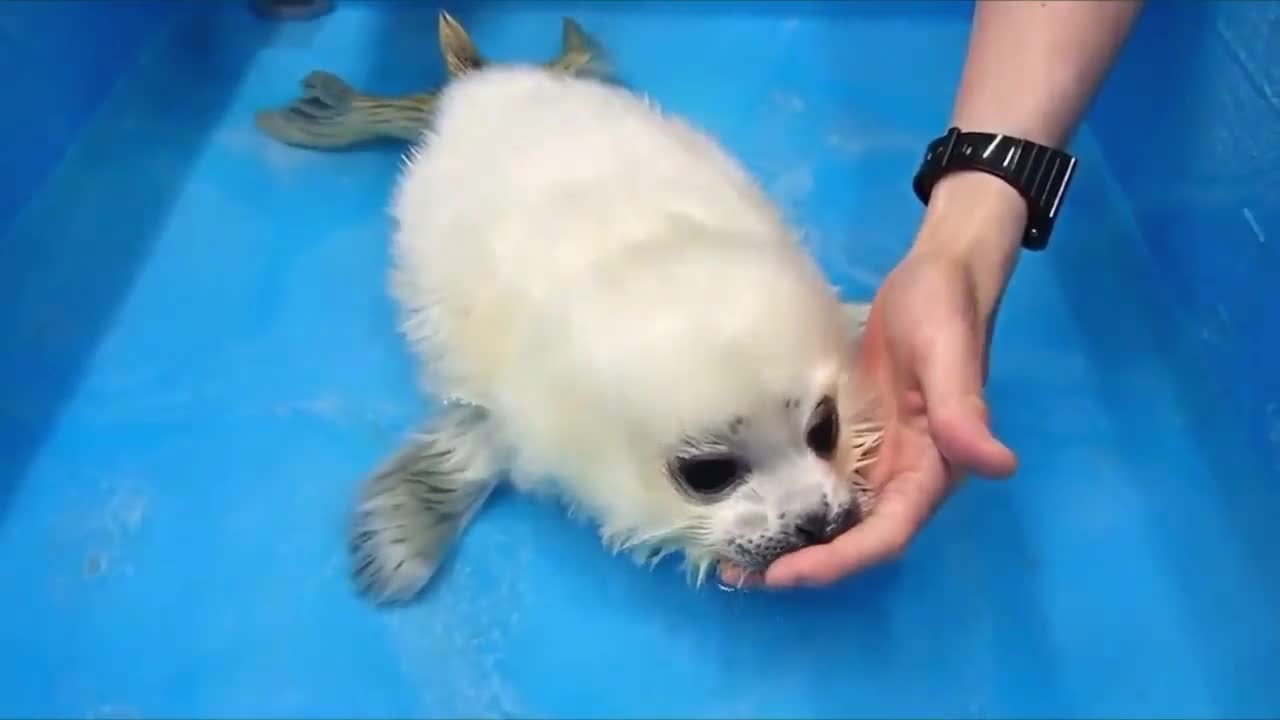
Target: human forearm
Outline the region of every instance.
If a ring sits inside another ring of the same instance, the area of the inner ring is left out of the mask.
[[[1123,44],[1142,5],[1139,0],[1057,0],[1046,2],[1027,0],[978,0],[964,68],[950,123],[964,130],[1002,133],[1057,147],[1066,145]],[[1016,191],[998,179],[978,172],[958,172],[944,178],[934,187],[916,249],[958,256],[978,267],[984,298],[996,303],[1015,262],[1026,220],[1026,206]]]
[[[1136,0],[1055,0],[1047,2],[995,0],[977,1],[966,62],[954,107],[952,124],[964,128],[1012,135],[1059,148],[1070,138],[1124,42],[1143,3]]]

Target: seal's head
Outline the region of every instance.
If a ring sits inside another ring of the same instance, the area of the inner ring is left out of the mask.
[[[834,378],[827,382],[817,382],[802,395],[775,399],[770,405],[703,430],[687,433],[671,450],[665,462],[665,478],[691,505],[681,537],[685,550],[699,568],[715,560],[727,561],[748,571],[763,572],[773,560],[786,553],[814,544],[828,542],[860,521],[872,501],[871,489],[859,472],[869,460],[879,436],[873,425],[841,415],[839,381]]]
[[[558,478],[565,497],[600,520],[608,544],[654,560],[674,550],[682,551],[698,580],[722,561],[760,572],[782,554],[829,540],[858,522],[869,509],[875,493],[863,476],[881,437],[870,392],[854,370],[858,328],[809,258],[797,246],[680,222],[669,243],[653,243],[619,257],[581,283],[556,291],[565,301],[546,305],[556,321],[531,323],[539,332],[519,338],[525,361],[506,378],[503,387],[520,389],[505,399],[501,415],[520,422],[508,432],[520,440],[518,465]]]

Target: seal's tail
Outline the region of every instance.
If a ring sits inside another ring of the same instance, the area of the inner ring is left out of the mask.
[[[485,410],[472,406],[448,406],[422,431],[414,437],[364,483],[351,529],[350,548],[354,564],[353,577],[361,593],[380,603],[402,602],[417,594],[429,581],[497,483],[499,467],[496,442]]]

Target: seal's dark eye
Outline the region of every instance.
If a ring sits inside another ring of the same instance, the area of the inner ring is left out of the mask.
[[[746,473],[748,469],[745,463],[733,455],[702,455],[676,459],[674,468],[680,480],[694,493],[708,495],[719,493],[732,485]]]
[[[836,404],[831,397],[827,396],[820,400],[813,412],[806,435],[806,443],[815,454],[824,459],[830,459],[834,452],[837,443],[839,430]]]

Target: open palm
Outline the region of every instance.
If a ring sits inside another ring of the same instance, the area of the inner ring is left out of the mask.
[[[990,326],[1001,289],[984,288],[964,264],[947,257],[918,253],[909,256],[889,275],[875,298],[860,351],[859,366],[865,380],[874,383],[885,402],[887,430],[882,452],[869,478],[880,489],[874,510],[863,522],[828,544],[813,546],[781,557],[765,572],[764,583],[771,586],[826,584],[900,555],[960,477],[970,470],[989,477],[1004,477],[1014,472],[1016,457],[990,433],[983,393]]]

